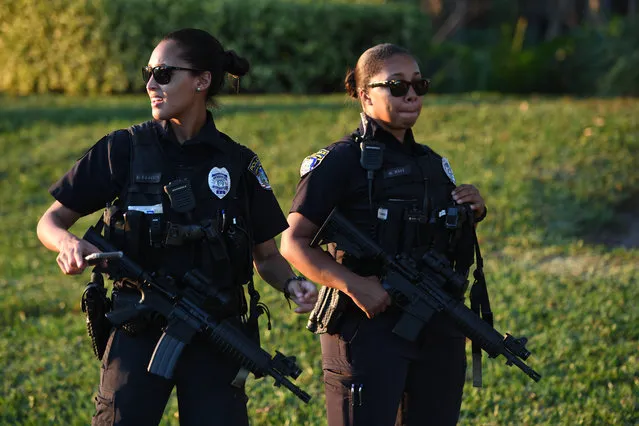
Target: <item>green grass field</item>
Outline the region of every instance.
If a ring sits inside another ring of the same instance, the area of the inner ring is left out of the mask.
[[[484,388],[479,390],[466,386],[460,425],[638,425],[639,250],[597,244],[604,235],[609,242],[627,236],[631,220],[639,221],[639,99],[588,100],[502,97],[495,95],[469,95],[462,97],[427,97],[422,117],[415,129],[416,138],[450,159],[458,182],[473,183],[481,189],[489,207],[489,215],[479,228],[497,330],[529,336],[530,365],[544,376],[535,384],[516,368],[504,366],[503,359],[484,360]],[[88,275],[66,278],[57,267],[54,254],[41,246],[35,234],[36,221],[52,201],[46,190],[96,141],[109,131],[148,119],[150,110],[145,97],[74,99],[59,97],[0,98],[0,353],[0,425],[89,425],[99,374],[99,362],[92,357],[79,302]],[[351,131],[357,125],[358,107],[341,96],[313,97],[235,97],[222,98],[216,114],[219,128],[259,153],[282,209],[288,211],[298,177],[299,164],[304,157]],[[304,372],[296,382],[314,397],[307,406],[267,379],[249,381],[249,407],[253,425],[325,425],[318,338],[305,330],[306,317],[293,314],[280,296],[261,282],[257,283],[274,316],[274,330],[262,332],[264,348],[297,355]],[[172,398],[162,424],[178,425],[176,400]],[[72,229],[80,235],[96,216],[84,219]]]

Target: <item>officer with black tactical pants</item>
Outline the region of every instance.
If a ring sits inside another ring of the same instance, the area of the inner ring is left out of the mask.
[[[426,146],[416,143],[411,129],[420,115],[423,97],[428,91],[429,81],[423,78],[414,57],[403,48],[390,44],[381,44],[368,49],[359,59],[355,68],[346,75],[345,83],[348,94],[361,102],[361,125],[354,133],[306,158],[301,165],[301,177],[288,219],[290,227],[283,233],[281,249],[284,256],[309,279],[322,285],[318,302],[311,314],[308,328],[320,335],[328,421],[329,426],[455,425],[459,418],[466,367],[464,335],[443,315],[437,314],[428,322],[415,342],[405,340],[392,332],[401,314],[381,284],[382,266],[376,259],[362,259],[329,244],[328,253],[309,244],[334,207],[359,229],[373,237],[390,256],[402,253],[417,259],[431,248],[445,255],[457,272],[467,275],[473,261],[474,225],[486,215],[485,202],[473,185],[457,185],[449,162]],[[453,289],[456,297],[463,298],[465,288]],[[463,214],[450,213],[467,211],[466,221]]]
[[[299,313],[311,311],[317,296],[316,286],[295,274],[279,252],[273,238],[286,228],[287,224],[257,155],[218,130],[206,105],[221,88],[227,72],[235,76],[247,74],[249,63],[232,51],[225,51],[217,39],[203,30],[183,29],[168,34],[155,48],[143,73],[151,105],[153,120],[108,134],[94,145],[50,190],[56,200],[38,222],[38,235],[44,246],[58,252],[57,261],[64,274],[80,274],[87,266],[86,256],[100,251],[95,246],[69,232],[69,228],[81,217],[107,207],[101,221],[105,238],[150,274],[175,282],[176,289],[196,284],[208,294],[217,295],[207,310],[216,320],[234,322],[252,336],[257,335],[257,292],[253,286],[253,264],[263,279],[299,305],[295,311]],[[151,312],[142,312],[111,332],[108,342],[94,342],[102,356],[102,366],[93,425],[158,425],[174,385],[177,389],[180,425],[247,426],[248,420],[244,384],[239,362],[220,350],[198,333],[181,353],[170,379],[146,371],[166,320]],[[124,279],[113,284],[113,314],[139,304],[140,295],[134,282]],[[244,298],[246,285],[251,299]]]

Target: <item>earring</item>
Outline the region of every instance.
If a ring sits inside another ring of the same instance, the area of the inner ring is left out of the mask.
[[[197,92],[200,92],[201,90],[200,86],[199,88],[198,86],[196,89]]]

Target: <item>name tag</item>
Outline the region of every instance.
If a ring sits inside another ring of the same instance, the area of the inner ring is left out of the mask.
[[[159,183],[161,180],[161,173],[151,173],[147,174],[139,174],[135,175],[135,182],[138,183]]]
[[[384,178],[390,178],[407,175],[411,173],[411,167],[410,165],[406,165],[385,170],[384,173]]]
[[[163,212],[163,208],[161,203],[159,204],[147,206],[128,206],[128,210],[138,211],[147,214],[162,214]]]

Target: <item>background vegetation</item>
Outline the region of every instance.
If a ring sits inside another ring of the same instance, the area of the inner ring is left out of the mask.
[[[0,92],[19,94],[58,92],[70,94],[127,93],[143,89],[140,69],[147,61],[154,46],[164,34],[181,27],[195,27],[208,30],[220,39],[227,49],[234,49],[251,61],[254,70],[240,82],[245,91],[256,93],[326,93],[340,91],[346,69],[354,66],[361,52],[378,42],[390,42],[406,46],[420,59],[424,74],[432,77],[435,93],[494,91],[513,93],[569,93],[583,95],[639,95],[639,27],[635,11],[618,9],[594,13],[592,6],[600,2],[590,0],[579,9],[576,0],[545,2],[534,0],[414,0],[307,1],[301,0],[182,0],[155,0],[152,5],[146,0],[13,0],[0,6],[0,63],[4,64],[0,78]]]
[[[484,361],[486,388],[479,390],[466,386],[460,425],[636,425],[639,421],[638,378],[639,309],[638,249],[618,246],[628,235],[616,234],[614,224],[627,233],[632,224],[620,222],[625,212],[636,212],[639,189],[639,102],[630,99],[588,100],[501,97],[496,95],[467,95],[460,97],[428,96],[415,132],[418,138],[449,158],[459,181],[476,183],[486,197],[491,213],[479,228],[497,329],[530,337],[531,365],[544,376],[535,384],[516,369],[504,366],[502,359]],[[99,364],[92,356],[78,300],[89,274],[67,278],[58,271],[54,254],[41,247],[34,232],[37,220],[52,200],[45,190],[87,149],[106,132],[148,119],[148,100],[137,96],[98,98],[31,97],[15,98],[0,96],[0,228],[0,357],[4,364],[0,372],[0,424],[38,425],[88,425],[98,384]],[[301,159],[353,129],[358,121],[357,108],[342,96],[240,96],[221,100],[222,107],[215,112],[219,127],[259,153],[284,212],[288,210],[297,179]],[[303,329],[307,318],[291,313],[280,296],[261,282],[257,283],[274,315],[274,329],[263,333],[266,350],[295,354],[304,370],[297,383],[314,397],[306,406],[285,390],[273,388],[270,379],[249,382],[249,407],[253,425],[325,425],[318,338]],[[177,404],[172,398],[162,424],[178,425]],[[97,217],[83,219],[73,230],[80,235]],[[605,234],[611,246],[601,245],[596,237]]]
[[[215,115],[219,127],[259,153],[283,211],[289,210],[302,158],[352,130],[357,124],[357,107],[341,96],[317,95],[341,90],[343,75],[363,50],[383,40],[405,45],[420,59],[423,73],[433,78],[433,95],[429,95],[415,132],[419,139],[450,159],[459,181],[477,184],[486,198],[491,212],[479,228],[497,330],[529,336],[530,365],[542,374],[542,382],[534,383],[516,369],[506,367],[501,360],[484,360],[484,390],[466,386],[460,425],[639,425],[639,272],[639,120],[639,100],[618,96],[639,95],[639,25],[636,0],[271,0],[153,0],[89,0],[11,0],[0,4],[0,230],[0,360],[0,425],[88,425],[99,376],[99,363],[92,356],[79,303],[88,276],[64,277],[55,264],[55,255],[42,247],[35,236],[36,222],[52,200],[46,190],[104,133],[149,119],[148,99],[137,95],[143,87],[139,72],[161,35],[180,27],[198,27],[211,31],[229,48],[249,58],[254,68],[241,82],[242,92],[254,95],[223,98]],[[274,330],[262,332],[265,349],[296,355],[304,370],[297,383],[314,397],[307,406],[283,389],[273,388],[270,379],[248,382],[252,425],[325,425],[319,339],[304,330],[306,317],[291,313],[280,295],[257,282],[274,315]],[[172,397],[162,424],[178,425],[177,403]],[[98,216],[82,219],[72,230],[80,235]],[[533,93],[592,96],[605,98],[543,97]]]

